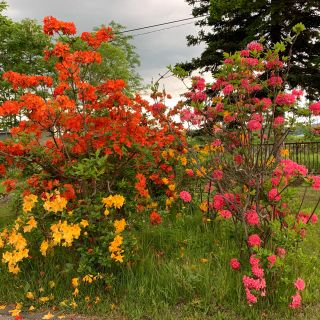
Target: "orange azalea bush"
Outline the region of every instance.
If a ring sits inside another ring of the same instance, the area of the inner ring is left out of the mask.
[[[112,30],[104,27],[93,33],[83,32],[80,37],[84,50],[77,50],[73,48],[76,31],[75,25],[71,22],[63,22],[47,16],[44,20],[44,32],[50,36],[59,35],[53,40],[53,46],[44,52],[45,61],[55,64],[55,73],[51,75],[28,75],[7,71],[3,76],[16,92],[16,96],[3,103],[0,108],[0,116],[20,119],[19,124],[11,130],[11,138],[0,143],[0,172],[6,179],[3,184],[8,192],[15,189],[20,198],[21,213],[12,227],[4,229],[0,235],[0,246],[3,260],[11,273],[16,274],[24,267],[24,262],[40,255],[44,257],[54,254],[55,247],[64,247],[75,254],[75,268],[78,276],[99,279],[111,270],[118,264],[129,263],[134,252],[129,230],[141,219],[139,211],[154,212],[158,205],[153,199],[157,184],[165,185],[162,178],[174,178],[172,167],[163,164],[163,151],[177,149],[176,136],[183,142],[182,127],[172,119],[179,109],[167,111],[165,105],[160,102],[151,105],[138,94],[132,97],[125,94],[126,84],[121,80],[106,80],[92,85],[89,65],[101,63],[101,57],[97,50],[101,44],[113,38]],[[169,196],[173,196],[175,189],[171,187]],[[165,197],[166,187],[159,193]]]

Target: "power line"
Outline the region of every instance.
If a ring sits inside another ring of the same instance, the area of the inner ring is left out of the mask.
[[[122,31],[115,33],[117,34],[121,34],[130,32],[135,31],[146,29],[152,28],[154,27],[166,25],[175,23],[189,20],[193,19],[197,19],[203,17],[210,16],[208,15],[203,15],[205,16],[193,17],[187,18],[176,20],[171,21],[148,26],[136,28]]]
[[[133,37],[149,34],[156,32],[157,32],[170,29],[176,28],[181,26],[193,24],[193,22],[189,22],[189,23],[180,24],[175,26],[168,27],[155,30],[147,32],[136,34],[131,35],[131,37]]]

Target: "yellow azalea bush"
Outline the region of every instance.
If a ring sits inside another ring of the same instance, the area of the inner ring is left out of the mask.
[[[25,195],[22,200],[21,214],[17,218],[12,226],[5,229],[0,233],[0,252],[2,262],[11,274],[22,276],[27,267],[26,260],[31,262],[35,258],[44,260],[55,255],[56,247],[60,250],[72,250],[75,268],[72,268],[72,300],[69,304],[77,305],[76,300],[80,293],[80,284],[89,285],[98,280],[108,282],[110,278],[109,274],[120,265],[129,261],[131,253],[128,237],[124,235],[127,225],[127,221],[124,213],[125,197],[119,194],[114,194],[98,198],[93,203],[82,200],[67,200],[59,190],[55,189],[50,193],[46,193],[39,196],[32,194]],[[51,297],[39,295],[36,298],[34,292],[28,291],[25,296],[30,302],[40,304],[48,302]],[[48,286],[52,288],[56,285],[51,281]],[[18,314],[19,308],[17,312],[13,310],[13,314]]]

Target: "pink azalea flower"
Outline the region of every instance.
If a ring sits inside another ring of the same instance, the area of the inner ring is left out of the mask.
[[[256,211],[254,210],[250,210],[246,212],[245,215],[246,222],[250,225],[259,225],[259,217]]]
[[[281,105],[279,106],[288,105],[293,105],[295,102],[296,98],[293,94],[287,93],[279,93],[276,98],[275,100],[276,104]]]
[[[274,201],[277,202],[281,200],[281,196],[276,188],[272,189],[268,192],[268,197],[270,201]]]
[[[276,128],[281,125],[283,125],[285,120],[284,117],[280,116],[279,116],[275,118],[274,117],[273,127]]]
[[[249,289],[246,289],[246,295],[247,301],[249,305],[256,303],[257,303],[257,297],[252,294]]]
[[[314,115],[320,115],[320,101],[315,103],[314,103],[309,106],[309,108],[313,114]]]
[[[258,257],[257,259],[255,254],[253,254],[252,256],[251,254],[249,261],[251,266],[255,266],[259,264],[260,260]]]
[[[250,131],[256,131],[261,130],[262,126],[262,125],[259,121],[255,120],[250,120],[249,122],[248,120],[247,126]]]
[[[281,86],[281,85],[283,82],[282,78],[278,76],[273,76],[271,77],[270,77],[267,81],[270,86]]]
[[[300,98],[300,96],[303,96],[303,91],[298,89],[294,89],[293,91],[292,89],[292,94],[297,97]]]
[[[263,278],[264,274],[264,270],[260,267],[257,265],[256,265],[252,267],[252,272],[254,275],[255,276],[258,278]]]
[[[301,296],[299,292],[298,292],[293,296],[292,297],[292,301],[289,305],[290,308],[295,309],[299,308],[301,305]]]
[[[263,50],[263,45],[255,41],[252,42],[251,42],[247,45],[247,49],[251,51],[257,50],[255,51],[259,52]]]
[[[260,247],[261,245],[261,240],[259,236],[260,235],[254,234],[249,236],[247,241],[249,246],[252,247]]]
[[[267,257],[267,260],[271,263],[269,264],[274,265],[276,261],[277,257],[276,255],[271,255]]]
[[[225,204],[223,196],[219,194],[215,194],[217,195],[214,195],[213,200],[213,206],[216,210],[220,210],[223,209],[223,208]]]
[[[302,278],[298,278],[295,282],[294,284],[297,290],[299,291],[303,291],[305,288],[305,283],[303,279]]]
[[[180,192],[180,198],[185,202],[191,202],[192,198],[189,192],[185,191],[181,191],[183,192]]]
[[[248,50],[241,50],[240,52],[240,56],[243,57],[249,57],[250,55],[250,51]]]
[[[310,221],[313,225],[314,224],[318,221],[318,216],[316,214],[312,214]]]
[[[280,258],[284,258],[286,254],[286,250],[284,248],[280,247],[278,247],[277,250],[277,254]]]
[[[232,269],[237,270],[239,270],[241,268],[241,264],[240,263],[236,258],[232,258],[230,261],[230,265]]]
[[[213,178],[217,180],[222,180],[223,176],[223,172],[220,170],[214,170],[213,174]]]
[[[224,95],[228,95],[233,92],[234,88],[232,84],[227,84],[222,91]]]
[[[310,177],[312,180],[312,187],[315,191],[316,190],[320,189],[320,176],[312,176]]]
[[[220,216],[226,219],[230,219],[232,217],[232,213],[228,210],[223,210],[219,211]]]

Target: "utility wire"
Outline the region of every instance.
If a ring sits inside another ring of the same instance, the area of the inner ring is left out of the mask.
[[[210,15],[202,15],[204,16],[194,17],[187,18],[171,21],[163,23],[161,23],[153,25],[131,29],[118,32],[115,34],[121,34],[130,32],[135,31],[146,29],[152,28],[154,27],[166,25],[175,23],[184,21],[196,19],[208,16]]]
[[[180,24],[175,26],[168,27],[155,30],[147,32],[141,33],[131,35],[129,36],[133,37],[149,34],[165,30],[176,28],[181,26],[193,24],[193,22],[189,22],[189,23]]]

